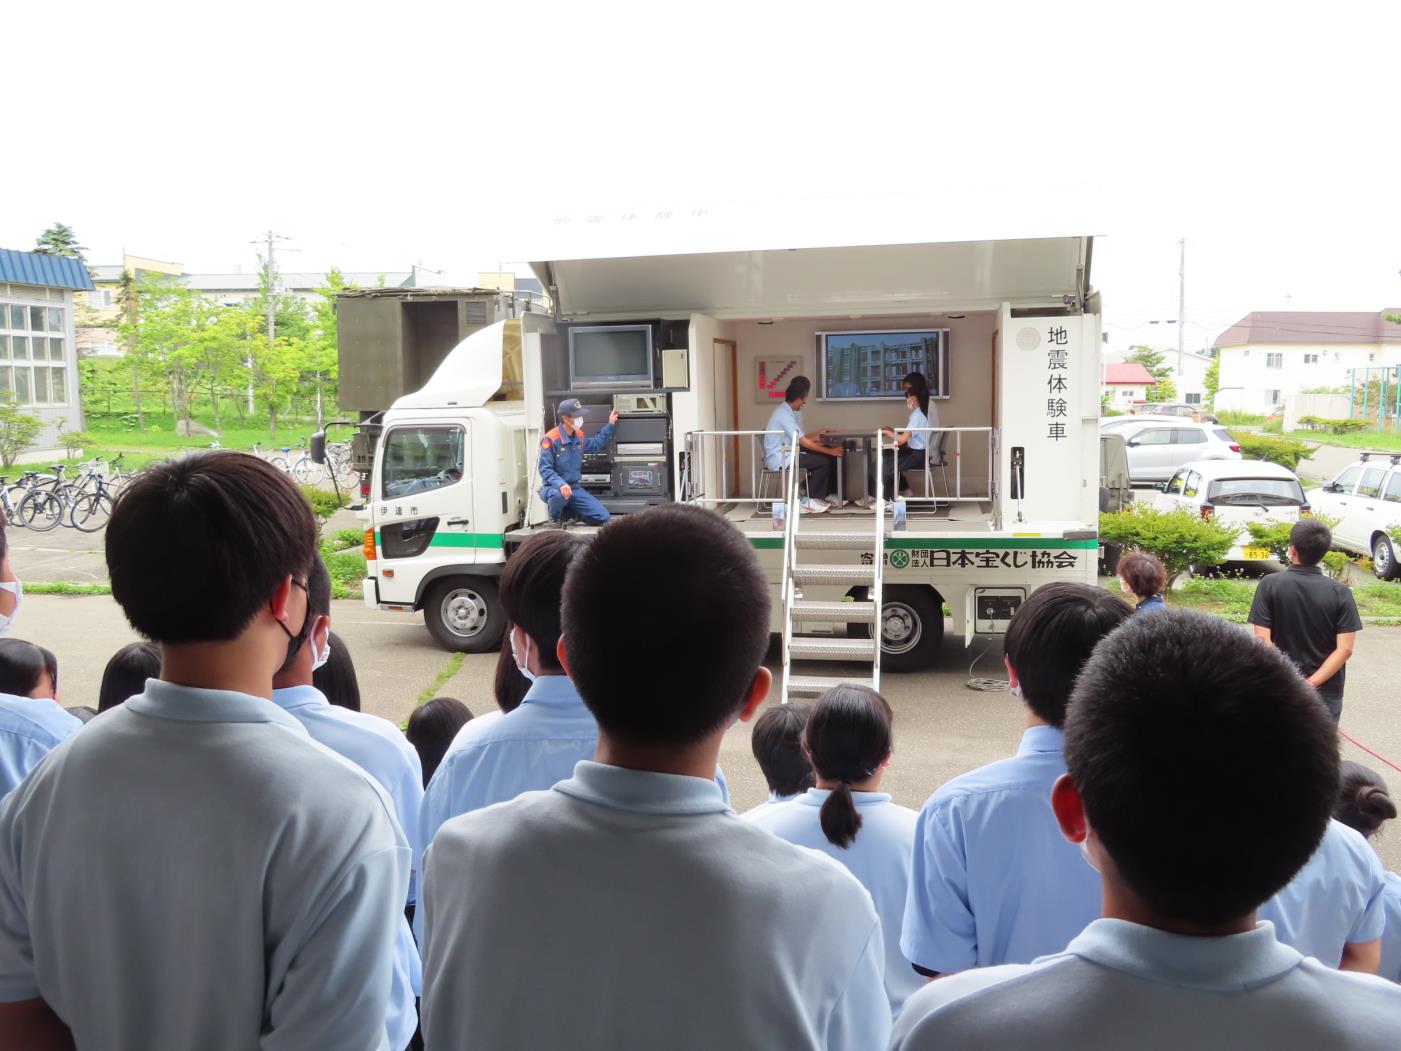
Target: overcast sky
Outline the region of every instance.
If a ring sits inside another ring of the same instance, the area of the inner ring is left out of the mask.
[[[118,262],[122,251],[183,262],[191,272],[255,267],[254,240],[269,227],[286,237],[283,270],[399,270],[417,261],[469,284],[478,270],[511,263],[511,230],[559,212],[811,196],[922,193],[952,209],[994,210],[1019,185],[1084,182],[1101,188],[1095,267],[1112,348],[1139,341],[1175,347],[1175,328],[1146,322],[1177,317],[1177,238],[1187,237],[1187,347],[1200,346],[1249,309],[1373,309],[1401,304],[1401,89],[1401,3],[966,4],[729,0],[502,4],[255,2],[215,6],[130,0],[122,4],[12,5],[4,20],[8,160],[0,170],[0,247],[25,248],[53,220],[74,226],[94,263]]]

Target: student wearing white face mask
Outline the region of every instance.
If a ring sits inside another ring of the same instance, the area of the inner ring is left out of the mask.
[[[303,724],[311,738],[357,765],[385,789],[416,858],[423,848],[415,840],[423,794],[421,768],[417,753],[394,724],[383,718],[333,705],[312,683],[312,676],[330,657],[330,579],[324,562],[318,554],[307,577],[307,606],[311,624],[304,643],[291,639],[287,662],[274,678],[272,701]],[[404,918],[396,940],[391,994],[386,1026],[390,1051],[400,1051],[409,1046],[417,1027],[416,997],[421,993],[421,963],[413,936]],[[415,885],[411,878],[409,902],[414,901]]]
[[[22,584],[15,575],[10,565],[7,534],[0,525],[0,636],[7,634],[11,629],[16,618],[23,596]]]

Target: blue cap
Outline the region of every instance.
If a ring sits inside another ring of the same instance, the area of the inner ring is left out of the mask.
[[[587,413],[584,407],[578,399],[571,398],[561,402],[558,407],[558,417],[585,417]]]

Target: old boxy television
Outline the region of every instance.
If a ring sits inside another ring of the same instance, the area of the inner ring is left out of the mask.
[[[821,386],[818,397],[823,400],[853,400],[903,398],[901,379],[910,372],[920,372],[927,378],[932,398],[949,396],[949,329],[932,329],[817,332]]]
[[[569,331],[570,389],[579,390],[594,388],[654,388],[652,326],[648,324],[619,324],[612,325],[574,326]]]

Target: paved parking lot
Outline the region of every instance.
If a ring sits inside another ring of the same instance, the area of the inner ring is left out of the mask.
[[[979,638],[970,650],[951,637],[945,644],[941,670],[913,675],[886,675],[882,690],[895,711],[896,754],[885,783],[897,802],[916,808],[940,783],[965,770],[1014,752],[1024,718],[1019,703],[1005,693],[982,693],[966,688],[971,661],[983,654],[974,674],[983,677],[1001,676],[1001,639]],[[450,657],[431,641],[420,616],[373,611],[354,601],[334,602],[333,628],[346,639],[357,664],[365,709],[400,723],[407,716],[420,694],[449,665]],[[135,637],[112,599],[106,597],[27,596],[16,634],[51,647],[59,656],[62,701],[68,704],[94,704],[102,669],[111,653]],[[1350,665],[1342,728],[1368,747],[1401,764],[1401,721],[1398,717],[1394,654],[1401,643],[1401,628],[1369,628],[1360,635],[1357,652]],[[767,793],[749,750],[749,726],[740,724],[728,733],[721,756],[736,807],[743,810],[761,801]],[[437,692],[463,700],[475,712],[490,710],[494,655],[467,655],[458,673]],[[1366,763],[1386,776],[1394,794],[1401,799],[1401,775],[1344,741],[1343,756]],[[1401,871],[1401,823],[1393,821],[1391,832],[1379,846],[1389,867]],[[704,660],[703,652],[678,655],[676,681],[656,683],[657,690],[683,689],[687,660]]]

